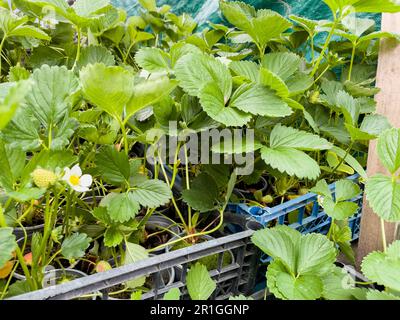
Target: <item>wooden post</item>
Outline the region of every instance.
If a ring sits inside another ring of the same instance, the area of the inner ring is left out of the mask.
[[[400,45],[393,40],[386,39],[381,41],[377,74],[377,86],[381,89],[380,93],[376,95],[377,107],[377,112],[386,116],[394,127],[400,127]],[[357,254],[357,261],[359,266],[364,256],[375,250],[382,250],[382,237],[380,229],[380,220],[368,205],[367,201],[364,197],[363,215],[361,222],[361,231]],[[384,167],[380,164],[376,150],[376,141],[372,141],[370,144],[368,160],[368,177],[377,173],[387,173]],[[400,13],[394,14],[383,14],[382,27],[382,31],[386,31],[400,33]],[[395,224],[386,223],[386,232],[387,242],[392,243],[396,235]]]

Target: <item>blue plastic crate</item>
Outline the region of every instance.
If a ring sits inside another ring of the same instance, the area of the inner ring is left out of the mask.
[[[267,207],[249,206],[243,203],[238,204],[234,203],[230,203],[227,209],[231,212],[246,215],[250,217],[265,226],[273,226],[279,224],[286,224],[304,234],[311,233],[316,233],[327,234],[331,223],[331,219],[324,211],[318,202],[318,195],[313,193],[309,193],[271,208]],[[352,232],[352,241],[357,240],[359,237],[363,198],[363,193],[362,193],[350,201],[358,203],[358,211],[353,217],[349,218],[349,226]],[[181,192],[182,188],[182,183],[180,175],[176,177],[174,188],[177,192]],[[298,210],[297,221],[290,224],[288,222],[288,215]],[[360,176],[356,174],[346,178],[355,182],[359,181]],[[171,178],[172,174],[172,170],[167,166],[165,167],[167,175]],[[333,195],[335,194],[335,183],[332,183],[329,187]],[[311,213],[307,215],[306,210],[306,206],[312,206]]]
[[[309,193],[305,195],[276,206],[271,208],[267,207],[263,208],[255,206],[248,206],[245,204],[230,204],[228,207],[230,211],[249,216],[266,227],[271,227],[277,225],[288,225],[293,228],[304,234],[315,233],[327,234],[331,223],[331,219],[324,211],[318,202],[318,195],[313,193]],[[362,193],[350,201],[358,203],[358,210],[356,214],[349,219],[349,226],[352,232],[352,241],[357,240],[359,236],[363,199],[363,193]],[[288,215],[297,211],[297,221],[293,223],[288,223]],[[358,183],[359,177],[358,173],[357,174],[347,178]],[[335,193],[335,183],[328,185],[334,196]],[[306,206],[312,206],[311,212],[307,215],[306,210]],[[268,258],[264,256],[261,260],[263,262],[268,262]]]
[[[288,225],[293,228],[304,234],[311,233],[316,233],[327,234],[331,223],[331,219],[324,211],[318,202],[318,195],[311,192],[307,194],[273,207],[267,207],[249,206],[243,203],[230,203],[227,209],[231,212],[246,215],[260,223],[264,226],[270,227],[275,225],[282,224]],[[349,218],[349,226],[352,232],[352,241],[356,241],[359,237],[363,198],[363,193],[362,193],[350,201],[358,203],[358,211],[353,217]],[[182,191],[182,178],[177,174],[175,181],[174,190],[179,193]],[[288,215],[297,211],[297,221],[293,223],[288,224]],[[358,183],[360,176],[356,174],[346,178]],[[167,174],[170,180],[172,175],[172,171],[168,166],[164,166]],[[335,183],[328,186],[335,196]],[[307,215],[306,206],[312,206],[311,212]],[[235,232],[235,228],[233,225],[230,231]],[[243,230],[237,230],[238,233]]]

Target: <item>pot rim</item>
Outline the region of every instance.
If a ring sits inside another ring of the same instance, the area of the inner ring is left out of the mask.
[[[267,190],[268,187],[268,183],[266,179],[262,176],[259,178],[261,179],[259,180],[263,182],[263,187],[261,189],[257,189],[263,192]],[[235,188],[233,189],[240,193],[244,195],[247,194],[249,194],[252,193],[247,190],[242,189],[238,188]]]

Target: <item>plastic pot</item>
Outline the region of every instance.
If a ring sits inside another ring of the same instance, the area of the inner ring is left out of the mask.
[[[244,198],[253,198],[253,194],[251,191],[243,189],[238,188],[234,188],[234,193],[239,196],[243,194]],[[261,176],[259,182],[260,184],[261,182],[261,188],[257,188],[257,190],[259,190],[263,193],[267,190],[268,186],[268,183],[266,179],[265,178]]]
[[[255,231],[259,230],[264,229],[264,226],[260,223],[254,220],[248,220],[246,223],[246,227],[245,225],[246,230],[251,230]]]
[[[247,215],[244,215],[228,211],[224,212],[224,227],[217,231],[218,235],[225,236],[233,234],[247,230],[253,230],[255,231],[263,228],[263,226],[253,218]],[[219,213],[215,213],[215,219]]]
[[[13,275],[14,278],[18,280],[25,280],[26,278],[24,274],[22,274],[15,272]],[[72,269],[77,263],[78,265],[79,260],[72,265],[65,269],[54,269],[55,270],[71,270],[76,271],[85,275],[86,277],[86,274],[78,270]],[[17,240],[17,245],[21,248],[25,239],[25,237],[22,237]],[[32,237],[32,234],[30,234],[29,236],[28,234],[28,239],[27,243],[28,245]],[[54,270],[53,269],[52,265],[48,267],[52,269],[50,271]],[[27,253],[25,252],[23,252],[23,255]],[[45,271],[45,273],[48,272],[48,271]]]
[[[71,281],[74,280],[88,276],[87,274],[81,271],[73,269],[65,268],[67,269],[53,269],[45,271],[44,276],[42,282],[42,287],[45,288],[51,287],[61,283],[58,282],[66,278]],[[97,293],[96,291],[95,296],[88,298],[77,298],[75,299],[84,300],[96,300],[96,297],[101,295],[98,291]]]
[[[183,267],[180,265],[174,266],[177,279],[181,280],[182,279],[182,275]],[[199,239],[202,239],[208,241],[215,240],[215,238],[211,236],[207,235],[204,235],[199,237]],[[228,253],[231,259],[230,265],[231,264],[235,263],[235,258],[233,253],[231,250],[227,250]],[[171,242],[179,239],[179,237],[174,237],[169,241]],[[169,251],[172,251],[172,246],[169,246]],[[180,237],[183,237],[184,235],[185,234],[181,234]],[[211,271],[213,270],[208,270]]]
[[[173,233],[178,235],[182,232],[181,228],[177,225],[174,225],[171,220],[163,216],[157,214],[153,214],[148,220],[145,225],[145,227],[148,231],[152,232],[156,232],[161,230],[160,227],[163,228],[171,230]],[[165,247],[158,250],[153,251],[155,255],[156,254],[161,254],[167,251],[167,247]],[[170,238],[174,237],[172,233]],[[139,218],[140,221],[144,218]]]
[[[16,239],[19,239],[24,237],[25,236],[24,229],[28,237],[32,235],[33,233],[38,232],[42,232],[44,229],[44,224],[39,224],[41,225],[32,226],[23,228],[19,227],[17,227],[13,229],[13,233],[16,237]]]
[[[218,284],[216,289],[217,290],[213,293],[218,296],[221,292],[231,292],[235,281],[235,279],[231,279],[233,280],[224,281]],[[183,273],[183,266],[181,265],[176,265],[175,267],[174,265],[176,276],[177,281],[182,281]],[[228,250],[223,253],[225,254],[227,252],[229,255],[231,259],[230,264],[234,264],[235,262],[235,257],[232,251]],[[214,240],[216,239],[211,236],[207,235],[204,235],[198,238],[208,241]],[[215,259],[218,263],[219,254],[215,254]],[[209,271],[215,270],[217,268],[210,268],[210,266],[205,266],[208,267]],[[199,262],[204,264],[203,258],[198,260]],[[173,241],[178,239],[178,237],[175,237],[170,240]],[[197,261],[192,262],[196,264]],[[223,266],[221,267],[226,267],[227,265]],[[190,268],[190,263],[188,267]],[[172,250],[171,247],[170,250]],[[185,235],[180,235],[183,236]]]
[[[157,273],[153,273],[150,278],[150,285],[151,283],[150,289],[155,289],[154,285],[158,279],[156,279],[158,276],[159,286],[157,289],[161,289],[171,285],[174,283],[176,277],[175,276],[176,273],[175,268],[169,268]],[[108,292],[104,292],[102,296],[103,301],[104,300],[131,300],[129,299],[119,298],[115,298],[111,296],[110,296]],[[150,254],[150,257],[155,256],[155,254]],[[142,294],[146,296],[146,293]]]

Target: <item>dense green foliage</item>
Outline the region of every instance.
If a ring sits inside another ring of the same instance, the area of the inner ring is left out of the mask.
[[[224,213],[235,187],[247,187],[253,195],[250,199],[236,199],[260,206],[273,205],[302,194],[314,186],[328,215],[334,219],[327,239],[320,235],[302,236],[287,228],[260,231],[254,237],[256,244],[276,260],[270,264],[268,286],[277,297],[288,299],[336,298],[328,287],[337,285],[338,269],[333,267],[338,247],[351,259],[347,221],[357,210],[349,200],[360,192],[359,187],[344,178],[356,172],[366,181],[368,200],[381,219],[399,221],[399,190],[396,172],[399,168],[398,133],[384,116],[377,114],[373,96],[380,90],[374,86],[379,39],[388,37],[397,42],[399,35],[376,31],[374,21],[357,17],[353,12],[398,12],[400,8],[389,0],[324,0],[332,12],[332,20],[316,21],[296,16],[284,17],[270,10],[259,10],[240,2],[221,1],[220,8],[229,25],[213,24],[198,33],[195,22],[188,14],[176,16],[168,6],[157,7],[155,0],[141,1],[141,15],[128,17],[125,12],[110,5],[110,0],[77,0],[71,6],[62,0],[14,0],[10,8],[7,1],[0,2],[0,298],[42,288],[45,267],[78,267],[89,273],[146,259],[151,254],[181,241],[194,244],[204,235],[213,235],[224,225]],[[236,175],[243,164],[233,162],[229,164],[189,163],[187,144],[191,134],[198,135],[209,129],[253,129],[256,141],[239,143],[227,140],[210,146],[213,156],[254,154],[254,172],[246,176]],[[399,285],[374,267],[379,264],[390,270],[399,264],[398,246],[395,242],[383,253],[374,253],[366,258],[362,268],[368,277],[394,291],[382,293],[369,292],[367,296],[395,295]],[[216,288],[205,267],[195,263],[188,276],[188,290],[193,299],[207,299]],[[369,141],[377,138],[380,158],[392,176],[367,177],[365,170]],[[178,141],[176,150],[169,150],[174,161],[165,164],[157,144],[164,136]],[[149,287],[145,277],[126,282],[122,291],[136,297]],[[149,230],[148,221],[157,212],[172,224],[156,232]],[[156,152],[153,174],[146,169],[146,154],[152,149]],[[336,198],[327,189],[327,182],[338,181]],[[268,182],[263,190],[252,190],[262,177]],[[172,192],[179,177],[182,182],[183,192]],[[316,36],[326,39],[321,46],[315,44]],[[15,235],[22,230],[24,236],[17,244]],[[177,290],[167,293],[170,299],[178,297]],[[144,154],[136,155],[141,146],[145,148]],[[177,124],[176,128],[168,127],[171,120]],[[14,280],[17,272],[24,280]],[[350,294],[359,297],[359,289]],[[31,227],[38,227],[29,235]]]

